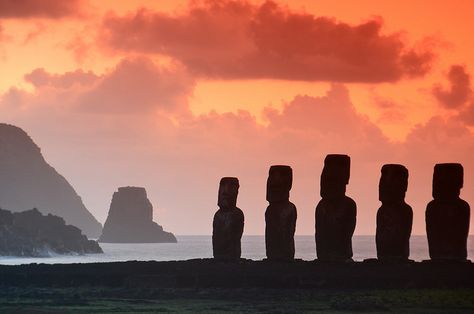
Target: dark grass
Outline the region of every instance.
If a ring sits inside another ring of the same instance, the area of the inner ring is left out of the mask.
[[[0,293],[0,313],[367,313],[474,313],[474,289],[424,289],[386,290],[282,289],[135,289],[92,288],[83,287],[79,288],[48,289],[40,288],[4,288]]]
[[[133,262],[96,264],[0,266],[0,313],[204,313],[416,313],[474,313],[474,265],[470,263],[408,263],[394,264],[367,262],[344,264],[333,264],[298,261],[291,263],[279,263],[244,261],[239,263],[221,263],[210,260],[192,260],[177,262]]]

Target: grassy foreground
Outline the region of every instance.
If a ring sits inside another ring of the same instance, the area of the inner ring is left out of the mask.
[[[73,288],[50,289],[42,288],[7,288],[0,291],[0,313],[361,313],[365,312],[376,313],[474,313],[474,289],[446,289],[364,290],[354,290],[276,289],[278,290],[257,288],[247,289],[134,289],[90,288]]]

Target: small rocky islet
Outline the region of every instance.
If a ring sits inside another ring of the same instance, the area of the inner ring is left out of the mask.
[[[153,221],[153,207],[147,196],[145,188],[141,187],[136,187],[129,186],[125,187],[121,187],[113,195],[107,219],[105,223],[101,237],[99,238],[99,242],[110,243],[176,243],[177,239],[172,233],[164,231],[162,226]]]

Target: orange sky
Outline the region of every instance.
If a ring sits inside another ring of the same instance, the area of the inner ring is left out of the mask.
[[[178,233],[210,233],[208,219],[214,210],[218,177],[230,175],[227,170],[249,183],[241,186],[242,207],[247,214],[246,234],[261,234],[265,201],[258,198],[258,190],[251,186],[263,183],[269,164],[286,161],[302,173],[300,182],[295,176],[294,196],[304,205],[300,210],[305,218],[296,232],[300,234],[312,234],[312,213],[318,198],[318,178],[323,156],[336,150],[353,154],[353,182],[363,186],[352,187],[354,198],[361,201],[357,234],[374,233],[374,213],[378,205],[376,187],[380,166],[386,162],[407,163],[418,186],[406,196],[416,204],[414,233],[424,233],[423,206],[430,199],[429,188],[432,165],[437,162],[457,161],[465,164],[466,186],[463,194],[468,201],[474,189],[469,177],[474,169],[470,156],[473,151],[474,102],[471,92],[470,74],[474,69],[472,2],[464,1],[358,1],[356,6],[353,1],[195,1],[193,5],[186,1],[71,1],[67,4],[49,0],[25,0],[0,5],[0,111],[3,121],[23,127],[42,148],[47,158],[76,188],[89,209],[103,222],[112,193],[118,185],[145,185],[156,207],[155,215],[159,221]],[[199,224],[182,227],[177,213],[187,213],[192,203],[181,203],[168,196],[180,188],[196,200]],[[210,176],[201,188],[182,181],[193,175],[192,182],[199,185],[198,175],[206,175],[187,166],[194,163],[206,169]],[[307,122],[310,114],[321,115]],[[328,120],[333,122],[331,126],[322,126]],[[43,3],[38,8],[30,3]],[[325,106],[335,106],[334,112]],[[416,59],[403,59],[408,55]]]

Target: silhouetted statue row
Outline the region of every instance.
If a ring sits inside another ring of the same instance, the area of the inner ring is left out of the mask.
[[[316,207],[315,216],[315,237],[317,259],[325,261],[351,261],[353,256],[352,245],[352,238],[356,224],[356,203],[345,194],[350,175],[350,156],[332,154],[326,156],[321,176],[320,189],[321,200]],[[433,199],[428,205],[426,211],[426,226],[429,248],[429,255],[432,260],[465,260],[467,256],[467,241],[470,219],[470,205],[460,198],[460,191],[463,186],[463,168],[461,164],[453,163],[435,165],[433,177]],[[404,201],[408,185],[408,170],[403,165],[387,164],[382,167],[379,185],[379,199],[382,204],[377,213],[376,246],[378,260],[407,260],[409,256],[409,241],[412,229],[413,213],[412,208]],[[292,168],[284,165],[270,166],[267,182],[266,198],[269,203],[265,213],[265,232],[266,254],[268,260],[290,261],[294,259],[295,252],[294,237],[297,215],[296,206],[288,200],[292,184]],[[213,251],[215,259],[232,261],[241,258],[241,241],[244,225],[244,214],[236,205],[239,183],[237,178],[225,177],[220,180],[218,203],[219,209],[215,214],[213,224]]]

